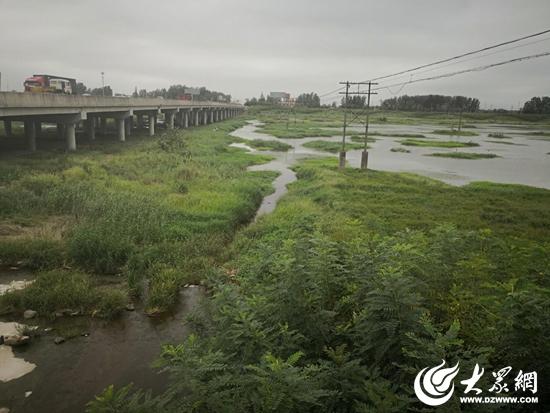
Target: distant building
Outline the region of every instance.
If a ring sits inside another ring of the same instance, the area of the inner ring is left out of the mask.
[[[291,102],[291,98],[289,93],[283,92],[270,92],[269,97],[271,99],[276,103],[284,106],[288,106]]]

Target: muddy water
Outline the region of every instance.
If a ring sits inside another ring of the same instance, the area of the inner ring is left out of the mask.
[[[534,129],[520,129],[511,125],[478,125],[470,130],[480,135],[469,137],[455,137],[433,134],[433,130],[442,129],[439,125],[374,125],[371,130],[385,134],[423,134],[429,139],[465,142],[472,141],[478,143],[480,147],[470,147],[454,149],[401,146],[399,141],[405,138],[373,136],[377,141],[369,143],[369,168],[378,170],[415,173],[437,179],[452,185],[463,185],[473,181],[485,181],[520,184],[550,189],[550,140],[540,140],[524,134]],[[297,178],[289,168],[301,159],[314,156],[337,156],[337,155],[306,148],[302,145],[313,140],[341,141],[341,136],[292,139],[280,139],[257,131],[258,122],[252,122],[232,133],[237,137],[248,140],[257,139],[282,141],[294,147],[288,152],[257,151],[241,143],[233,145],[250,151],[274,156],[275,160],[266,164],[252,167],[251,169],[274,170],[283,173],[274,183],[275,193],[265,200],[258,214],[272,211],[277,201],[286,191],[286,185]],[[424,156],[436,152],[453,152],[494,153],[501,158],[475,160],[453,159]],[[350,166],[360,167],[361,150],[352,150],[347,152],[347,159]],[[489,133],[502,132],[513,139],[501,139],[488,137]],[[401,147],[409,149],[410,153],[391,152],[390,148]],[[363,132],[361,127],[350,127],[350,134]],[[516,145],[488,142],[492,141],[513,143]]]
[[[121,318],[110,322],[89,319],[84,317],[71,317],[63,320],[65,330],[68,324],[80,331],[85,332],[87,336],[79,335],[57,346],[54,342],[59,324],[53,323],[54,330],[34,339],[28,346],[10,349],[20,369],[23,362],[29,370],[22,376],[6,382],[0,382],[0,408],[5,407],[10,408],[12,413],[23,412],[82,412],[85,408],[85,404],[110,384],[123,386],[133,382],[138,387],[151,390],[156,394],[166,388],[167,377],[152,369],[151,365],[159,356],[162,344],[182,342],[190,331],[185,325],[185,318],[196,306],[204,294],[199,287],[182,289],[180,304],[173,314],[161,320],[147,317],[138,306],[134,312],[125,312]],[[5,355],[13,364],[14,360],[7,352],[5,346],[0,346],[0,363]]]

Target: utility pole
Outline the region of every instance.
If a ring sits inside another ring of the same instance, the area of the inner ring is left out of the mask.
[[[102,96],[105,97],[105,88],[104,77],[104,73],[102,70],[101,74],[102,78]]]
[[[377,94],[376,92],[372,92],[371,89],[372,85],[376,85],[378,83],[374,83],[370,81],[368,82],[367,103],[365,126],[364,151],[363,149],[361,160],[361,169],[366,170],[368,165],[368,135],[369,126],[370,104],[371,94]]]
[[[344,170],[346,159],[346,133],[348,121],[349,95],[365,95],[371,92],[362,92],[358,90],[357,92],[349,92],[350,85],[356,85],[360,88],[360,85],[365,85],[369,82],[351,82],[347,81],[338,83],[346,85],[346,92],[339,92],[345,95],[344,106],[344,120],[343,129],[342,146],[341,150],[339,154],[339,168]],[[361,114],[354,113],[352,112],[353,117],[350,123],[361,116]]]
[[[341,150],[339,154],[339,168],[344,170],[346,159],[346,152],[345,143],[346,139],[347,117],[347,112],[349,93],[350,81],[340,82],[340,84],[346,84],[345,98],[343,106],[344,108],[344,118],[343,129],[342,146]]]

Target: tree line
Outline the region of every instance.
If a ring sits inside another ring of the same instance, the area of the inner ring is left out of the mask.
[[[142,89],[138,90],[136,87],[131,97],[154,98],[161,97],[165,99],[178,99],[186,94],[187,90],[192,88],[184,85],[179,84],[175,85],[172,85],[167,88],[156,89],[149,91]],[[199,93],[193,96],[193,100],[202,101],[218,101],[231,102],[231,95],[216,91],[212,91],[203,86],[199,88],[193,88]],[[87,94],[94,96],[113,96],[114,94],[112,88],[108,85],[103,88],[88,88],[83,82],[78,82],[76,85],[76,89],[75,93],[80,95]]]
[[[530,100],[524,103],[522,110],[523,113],[536,114],[550,114],[550,97],[545,96],[543,97],[534,97]]]
[[[383,100],[381,104],[381,108],[387,110],[418,111],[443,112],[454,112],[458,111],[471,112],[478,112],[480,104],[479,99],[462,96],[428,95],[417,95],[413,96],[403,95],[404,96],[395,97]]]
[[[321,106],[320,99],[317,93],[313,92],[308,93],[303,93],[298,96],[295,100],[295,105],[313,108]],[[267,98],[262,92],[259,98],[254,97],[249,99],[245,99],[245,106],[249,106],[264,105],[269,106],[278,104],[277,100],[268,95]]]

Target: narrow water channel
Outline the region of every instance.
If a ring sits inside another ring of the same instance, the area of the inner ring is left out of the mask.
[[[188,287],[181,291],[180,304],[172,314],[160,319],[147,317],[138,305],[134,311],[124,313],[119,319],[109,322],[82,317],[69,317],[52,323],[53,330],[33,339],[29,345],[18,347],[0,346],[0,408],[9,408],[10,413],[43,412],[68,413],[84,411],[85,405],[110,384],[120,387],[132,383],[141,388],[149,389],[158,394],[166,388],[167,376],[159,373],[150,366],[159,356],[162,344],[182,342],[190,332],[185,323],[186,318],[197,306],[204,294],[200,287]],[[60,321],[65,329],[69,326],[85,333],[60,344],[53,343]],[[4,318],[0,325],[0,335],[14,334],[15,323]],[[7,277],[5,271],[2,278],[5,286]],[[16,320],[22,323],[28,320]]]

